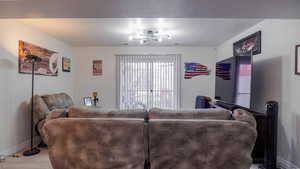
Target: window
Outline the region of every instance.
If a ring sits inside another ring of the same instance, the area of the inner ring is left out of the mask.
[[[142,108],[144,105],[147,108],[151,108],[156,107],[161,108],[176,109],[179,107],[180,101],[180,56],[178,55],[119,55],[118,58],[118,101],[120,109],[129,109]]]

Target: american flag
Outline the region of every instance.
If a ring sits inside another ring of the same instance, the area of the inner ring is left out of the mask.
[[[209,75],[209,70],[208,72],[207,66],[199,64],[200,63],[185,63],[185,77],[183,78],[188,79],[190,79],[195,76],[202,75]]]
[[[219,63],[221,64],[217,64],[216,67],[216,76],[217,76],[225,80],[230,80],[231,78],[231,74],[230,70],[231,68],[231,64],[229,63]]]

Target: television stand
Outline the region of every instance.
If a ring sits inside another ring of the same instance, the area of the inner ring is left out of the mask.
[[[275,101],[268,101],[266,104],[266,113],[256,112],[248,108],[243,107],[238,105],[228,103],[220,101],[216,101],[215,104],[218,106],[232,111],[236,109],[243,109],[252,113],[257,122],[257,134],[258,132],[256,143],[253,150],[252,155],[252,157],[254,161],[254,163],[258,164],[263,164],[263,166],[267,169],[276,169],[277,165],[277,136],[278,108],[278,103]]]

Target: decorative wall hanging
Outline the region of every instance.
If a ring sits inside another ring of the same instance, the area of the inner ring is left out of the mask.
[[[300,57],[299,59],[300,55],[300,44],[298,45],[296,45],[295,50],[295,74],[300,75]]]
[[[93,63],[93,75],[96,76],[101,76],[103,74],[102,67],[102,60],[94,60]]]
[[[186,79],[190,79],[195,76],[204,75],[209,75],[209,71],[210,72],[207,67],[208,66],[203,65],[199,63],[189,62],[191,63],[185,63],[185,74],[184,78]]]
[[[70,58],[62,57],[62,71],[65,72],[70,72],[71,70],[71,59]]]
[[[86,106],[92,106],[92,97],[84,97],[83,100],[83,104]]]
[[[52,51],[32,44],[23,41],[19,41],[19,73],[22,73],[31,74],[32,70],[31,62],[26,59],[27,54],[28,55],[33,55],[37,56],[42,59],[41,62],[36,63],[35,67],[34,74],[39,75],[53,76],[57,76],[58,74],[58,63],[57,65],[58,57],[57,52]]]
[[[238,41],[233,44],[233,50],[234,56],[247,56],[251,55],[251,51],[253,56],[261,53],[261,31],[259,31],[246,37]]]
[[[221,78],[225,80],[231,80],[231,71],[230,73],[231,68],[231,64],[229,63],[219,63],[221,64],[217,64],[216,67],[216,76]]]

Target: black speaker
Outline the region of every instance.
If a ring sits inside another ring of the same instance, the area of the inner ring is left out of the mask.
[[[268,101],[266,104],[266,118],[267,116],[266,123],[266,145],[265,150],[266,148],[265,155],[265,168],[268,169],[276,169],[277,167],[277,139],[278,119],[278,102],[274,101]]]

